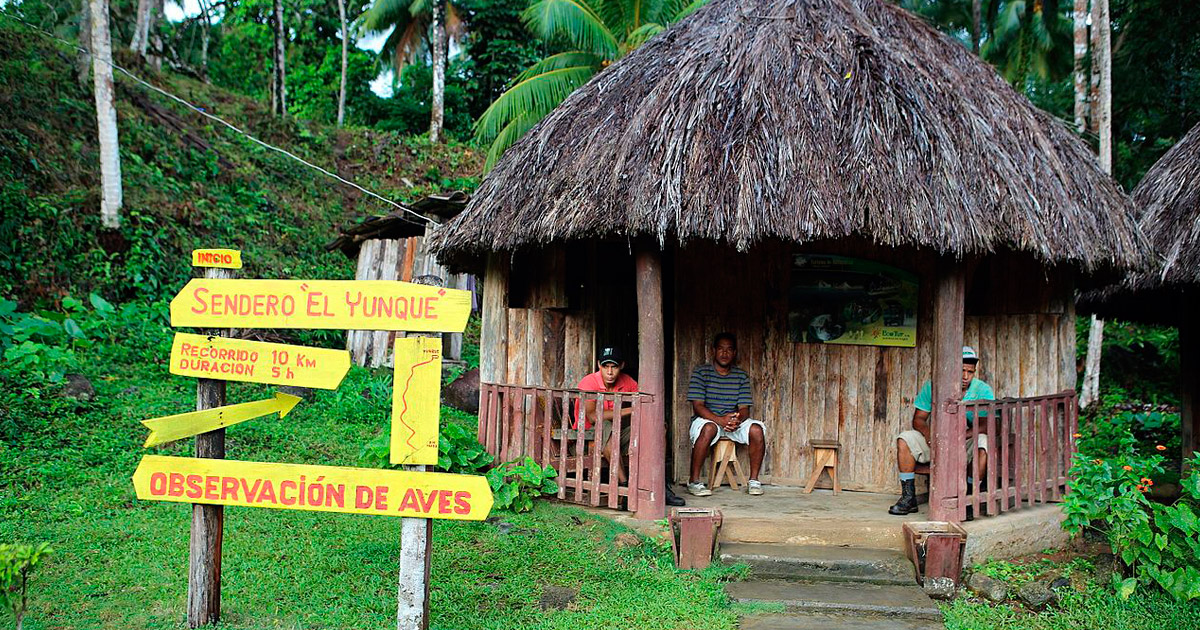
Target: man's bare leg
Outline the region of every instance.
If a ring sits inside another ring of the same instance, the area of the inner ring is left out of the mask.
[[[901,473],[911,473],[915,472],[917,462],[912,454],[910,449],[906,441],[902,439],[897,439],[897,459],[898,471]]]
[[[749,430],[749,446],[750,468],[749,479],[754,480],[758,479],[765,452],[765,438],[762,426],[756,424],[752,424]]]
[[[693,483],[699,480],[702,467],[705,460],[707,458],[709,446],[717,432],[717,424],[708,421],[702,428],[693,448],[689,481]]]

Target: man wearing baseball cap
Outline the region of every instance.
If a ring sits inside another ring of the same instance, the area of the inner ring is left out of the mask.
[[[930,425],[929,420],[933,406],[931,381],[926,380],[914,401],[913,429],[901,433],[897,438],[897,462],[902,492],[900,499],[887,511],[894,515],[905,515],[918,511],[915,489],[915,470],[918,463],[930,463],[931,451],[929,444]],[[963,401],[984,400],[995,400],[993,390],[987,383],[975,377],[980,357],[972,347],[964,346],[962,350],[962,377],[960,384]],[[966,445],[968,465],[978,451],[979,469],[981,474],[985,471],[987,463],[988,436],[980,432],[978,446],[968,439]],[[965,415],[968,428],[973,422],[975,413],[968,411]]]

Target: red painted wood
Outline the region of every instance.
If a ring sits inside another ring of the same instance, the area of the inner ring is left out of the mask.
[[[575,477],[576,481],[575,490],[573,497],[573,501],[577,503],[582,503],[584,499],[585,460],[586,448],[584,429],[585,423],[582,422],[577,426],[575,460],[576,464],[575,471]],[[581,410],[585,409],[586,401],[584,394],[579,394],[575,399],[575,408]]]
[[[636,449],[640,474],[637,489],[647,500],[638,502],[636,518],[654,520],[665,518],[666,513],[665,494],[665,460],[666,438],[665,411],[666,390],[665,385],[666,363],[663,321],[663,299],[661,253],[654,244],[642,244],[636,253],[635,266],[638,320],[639,389],[653,397],[649,403],[643,405]]]
[[[566,486],[564,485],[567,473],[566,466],[566,458],[568,450],[567,439],[567,430],[569,425],[570,411],[570,393],[563,391],[561,397],[560,433],[557,464],[555,469],[558,473],[559,485],[558,499],[564,499],[566,494]]]
[[[630,455],[628,459],[628,477],[625,491],[627,495],[627,501],[626,510],[637,513],[639,498],[638,491],[640,460],[637,456],[637,446],[639,442],[639,433],[643,408],[642,402],[643,396],[639,394],[633,398],[633,405],[630,420],[631,424]]]
[[[989,515],[999,514],[999,502],[996,497],[996,491],[1003,489],[997,485],[997,466],[1004,466],[1006,453],[1002,450],[999,429],[999,421],[997,417],[998,410],[995,402],[990,402],[987,406],[988,417],[986,421],[988,429],[989,443],[989,458],[985,478],[988,490],[988,499],[986,503]]]
[[[965,451],[963,447],[966,434],[960,403],[961,353],[963,338],[965,287],[965,265],[960,261],[942,257],[938,262],[934,288],[934,320],[935,338],[933,346],[932,387],[933,411],[931,432],[932,462],[930,480],[930,515],[932,520],[959,522],[965,519],[965,502],[958,499],[964,492]]]
[[[624,402],[624,395],[614,394],[614,408],[612,434],[613,449],[608,468],[609,473],[608,494],[608,507],[615,509],[618,507],[619,493],[619,481],[618,473],[623,459],[620,446],[620,437],[623,424],[621,414],[622,406]],[[597,439],[602,439],[602,434]]]

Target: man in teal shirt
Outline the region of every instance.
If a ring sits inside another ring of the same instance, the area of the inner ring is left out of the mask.
[[[887,511],[894,515],[905,515],[918,511],[915,489],[915,470],[918,463],[930,463],[931,452],[929,441],[929,418],[933,407],[931,382],[926,380],[914,401],[913,429],[901,433],[897,439],[897,462],[902,490],[902,497]],[[964,345],[962,353],[962,379],[960,383],[963,401],[996,399],[992,389],[985,381],[975,378],[980,358],[973,348]],[[966,445],[968,465],[977,452],[980,475],[985,472],[987,463],[988,437],[985,433],[980,433],[977,446],[968,438]],[[966,412],[965,418],[969,428],[974,420],[974,412]]]

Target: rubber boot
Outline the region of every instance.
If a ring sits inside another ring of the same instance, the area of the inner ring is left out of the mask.
[[[888,509],[889,514],[896,515],[907,515],[918,511],[918,506],[915,489],[915,479],[901,480],[902,494],[898,501]]]

